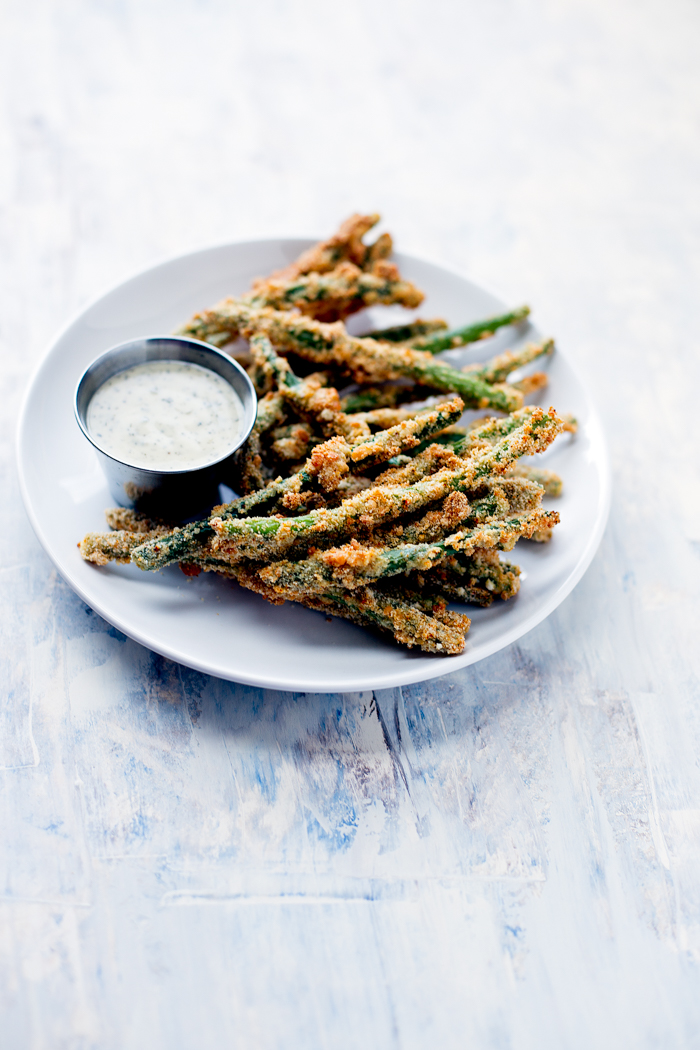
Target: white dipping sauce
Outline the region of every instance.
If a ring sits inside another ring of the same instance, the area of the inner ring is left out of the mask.
[[[87,408],[87,427],[93,439],[106,453],[130,465],[155,470],[185,470],[200,467],[222,458],[234,445],[242,427],[243,407],[241,400],[228,382],[215,372],[195,364],[177,360],[149,361],[126,369],[112,377],[96,390]]]

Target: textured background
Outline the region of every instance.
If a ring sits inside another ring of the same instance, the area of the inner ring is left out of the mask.
[[[396,0],[226,2],[214,0],[4,0],[0,6],[0,230],[2,435],[0,613],[0,1043],[4,1049],[375,1048],[588,1049],[700,1047],[700,789],[698,383],[698,292],[700,273],[700,8],[687,0]],[[616,470],[612,518],[601,550],[580,586],[549,620],[508,650],[464,672],[403,690],[342,696],[273,694],[211,679],[153,656],[96,618],[57,577],[31,533],[19,500],[12,450],[17,408],[28,378],[53,331],[91,296],[158,258],[214,242],[271,235],[323,234],[352,210],[381,210],[400,247],[461,270],[515,302],[528,301],[596,392]]]

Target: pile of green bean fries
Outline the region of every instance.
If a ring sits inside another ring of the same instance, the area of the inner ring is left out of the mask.
[[[559,495],[562,481],[554,473],[519,464],[520,458],[544,451],[562,430],[574,428],[551,409],[523,405],[524,395],[547,384],[543,372],[509,384],[511,372],[554,350],[550,339],[460,372],[435,356],[443,350],[473,342],[528,316],[527,306],[451,332],[443,320],[415,321],[357,337],[349,334],[343,321],[351,314],[372,304],[420,305],[423,295],[388,259],[393,243],[387,233],[368,246],[362,238],[380,217],[354,215],[330,239],[311,248],[286,269],[254,283],[250,291],[195,316],[177,331],[242,355],[258,393],[258,416],[250,436],[238,455],[236,485],[240,496],[200,521],[176,527],[121,508],[106,512],[112,532],[88,534],[79,545],[84,558],[99,565],[115,559],[153,571],[175,562],[190,576],[207,570],[229,577],[275,604],[288,600],[389,633],[400,643],[444,656],[462,652],[470,622],[466,615],[448,609],[449,601],[488,606],[495,598],[510,599],[519,589],[519,567],[499,558],[522,538],[547,541],[559,517],[542,506],[543,495]],[[467,428],[457,426],[465,408],[494,410],[506,414],[478,419]]]

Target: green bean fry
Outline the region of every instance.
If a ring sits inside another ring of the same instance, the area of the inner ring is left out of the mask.
[[[193,316],[177,332],[222,347],[241,336],[248,341],[247,366],[258,395],[257,421],[236,459],[236,497],[198,521],[180,524],[152,520],[133,510],[114,508],[106,512],[110,532],[87,534],[79,545],[81,556],[95,566],[127,562],[149,572],[177,563],[188,576],[213,571],[277,605],[288,600],[388,635],[400,644],[444,657],[462,652],[471,620],[447,606],[452,602],[482,606],[516,597],[521,584],[520,568],[500,557],[522,539],[550,540],[560,515],[541,503],[562,493],[562,478],[528,459],[545,451],[563,431],[576,432],[575,420],[523,400],[546,385],[546,372],[512,375],[555,352],[552,339],[506,351],[460,370],[437,355],[485,339],[500,331],[527,327],[527,305],[450,330],[445,319],[410,320],[355,336],[348,331],[344,320],[365,307],[399,306],[414,310],[424,295],[390,260],[393,243],[387,232],[366,244],[365,238],[380,216],[355,214],[332,235],[277,272],[255,280],[251,288]],[[485,409],[495,414],[465,423],[463,412]]]

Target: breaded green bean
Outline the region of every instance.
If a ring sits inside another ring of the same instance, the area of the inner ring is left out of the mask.
[[[376,585],[376,589],[380,592],[418,594],[425,596],[429,601],[431,597],[440,596],[444,601],[475,605],[485,608],[489,607],[496,596],[483,588],[476,586],[470,587],[462,581],[456,580],[444,573],[444,585],[441,574],[443,568],[439,567],[427,573],[417,573],[404,577],[391,578]],[[414,592],[413,588],[419,586],[422,590]]]
[[[478,495],[474,497],[463,492],[452,492],[437,509],[432,509],[417,519],[397,523],[389,527],[374,531],[372,539],[374,543],[391,546],[407,543],[421,543],[441,540],[462,525],[475,526],[480,523],[532,512],[540,506],[543,492],[540,486],[525,479],[519,479],[498,477],[486,480],[486,484],[479,487]]]
[[[457,554],[444,560],[438,568],[460,580],[467,581],[469,586],[477,586],[502,599],[506,600],[517,594],[520,586],[520,568],[516,564],[501,560],[497,550],[476,548],[471,555]]]
[[[169,530],[173,528],[173,523],[168,523],[158,519],[152,519],[143,513],[132,509],[118,507],[107,509],[104,515],[111,529],[136,533],[156,532],[164,529]]]
[[[379,581],[372,585],[372,589],[376,595],[384,595],[398,599],[444,622],[450,614],[447,608],[447,603],[452,600],[441,595],[435,587],[423,587],[419,581],[423,580],[427,577],[416,575],[410,578],[405,576],[392,577]]]
[[[380,629],[393,635],[395,640],[410,647],[417,646],[424,651],[451,655],[462,651],[470,622],[467,616],[447,610],[444,599],[427,595],[386,594],[366,585],[348,590],[340,586],[326,587],[319,591],[298,588],[291,584],[278,583],[273,587],[264,582],[257,567],[251,567],[244,564],[230,564],[212,557],[202,557],[190,567],[195,571],[210,571],[233,578],[241,585],[255,592],[274,604],[281,604],[285,601],[294,601],[309,608],[333,614],[364,626]]]
[[[385,429],[396,425],[406,420],[411,419],[430,412],[436,405],[426,405],[421,403],[416,407],[412,402],[401,406],[391,407],[382,407],[367,411],[348,413],[354,421],[362,422],[378,430]]]
[[[280,394],[297,412],[317,425],[326,438],[339,434],[352,442],[370,436],[371,432],[368,424],[361,419],[347,417],[341,406],[337,390],[327,386],[317,374],[301,379],[295,375],[286,359],[277,354],[267,336],[258,333],[250,338],[250,351],[256,366],[272,386],[276,386]]]
[[[420,603],[380,593],[368,587],[349,592],[338,589],[330,595],[307,595],[297,598],[307,607],[329,612],[362,625],[388,631],[397,642],[410,648],[417,647],[422,651],[442,655],[457,655],[463,651],[470,621],[466,615],[452,612],[441,606],[437,609],[432,601],[432,615],[425,612],[425,599]]]
[[[550,527],[558,522],[558,514],[540,508],[527,514],[503,521],[487,522],[472,529],[465,529],[437,543],[405,544],[391,548],[362,545],[356,539],[341,547],[318,551],[306,559],[298,561],[281,560],[271,562],[259,569],[259,575],[264,584],[274,589],[278,585],[317,592],[338,585],[350,589],[384,578],[417,571],[426,572],[456,551],[468,555],[478,548],[502,550],[511,550],[519,538],[530,536],[541,529]]]
[[[454,453],[453,449],[436,442],[430,444],[424,449],[419,450],[407,463],[395,464],[391,462],[386,470],[377,476],[376,483],[380,485],[408,485],[443,468],[458,470],[462,467],[461,458]]]
[[[286,419],[285,401],[280,394],[270,392],[258,402],[256,421],[246,442],[239,454],[239,487],[244,494],[249,494],[265,487],[268,480],[263,473],[262,444],[262,435]]]
[[[348,260],[359,266],[364,266],[368,260],[373,261],[375,257],[384,257],[391,252],[390,237],[387,251],[387,235],[385,235],[380,249],[374,249],[365,245],[362,239],[369,230],[379,222],[380,216],[376,214],[363,215],[353,214],[350,218],[344,221],[336,233],[329,238],[304,251],[297,259],[286,267],[273,273],[270,277],[254,283],[253,288],[269,279],[282,280],[294,280],[300,275],[312,272],[324,273],[333,269],[342,261]]]
[[[485,442],[493,444],[519,428],[527,420],[531,419],[536,410],[536,406],[525,406],[505,417],[488,417],[474,421],[470,426],[467,434],[463,441],[455,446],[455,455],[470,455],[472,450],[482,446]]]
[[[484,509],[493,492],[497,492],[499,499],[504,498],[508,505],[508,514],[518,514],[528,512],[538,506],[542,497],[541,487],[537,481],[524,477],[513,477],[510,470],[504,475],[490,479],[485,479],[482,486],[475,490],[474,508],[478,508],[484,499]]]
[[[548,527],[534,531],[532,535],[526,538],[538,543],[547,543],[552,539],[553,533],[553,529]]]
[[[552,529],[560,520],[558,513],[540,508],[533,511],[505,521],[489,521],[473,529],[462,530],[444,541],[444,547],[463,553],[470,553],[477,547],[507,551],[511,550],[520,538],[530,538],[539,531]]]
[[[421,391],[412,384],[385,384],[381,386],[365,386],[344,396],[341,400],[341,406],[346,413],[351,414],[385,408],[392,408],[407,401],[414,401],[419,399]],[[430,391],[424,391],[424,397],[429,396]]]
[[[470,374],[478,375],[486,381],[492,383],[504,382],[512,372],[541,357],[551,355],[555,347],[554,340],[548,339],[539,344],[531,343],[516,351],[509,350],[493,358],[484,365],[467,366],[464,370]]]
[[[423,352],[350,336],[341,323],[327,324],[308,318],[268,309],[254,309],[245,304],[232,300],[195,318],[178,333],[208,341],[212,330],[230,328],[231,332],[250,338],[255,335],[266,335],[275,347],[292,352],[320,365],[336,364],[345,369],[356,382],[363,383],[406,378],[435,389],[458,393],[470,408],[490,407],[508,412],[518,408],[522,403],[522,394],[504,384],[493,385],[476,376],[461,372]]]
[[[82,558],[97,565],[104,565],[112,561],[128,564],[131,560],[131,552],[137,547],[150,540],[154,540],[168,533],[170,529],[166,527],[147,531],[138,531],[118,530],[106,533],[88,533],[78,545]]]
[[[283,388],[281,392],[286,401],[293,406],[296,412],[315,426],[325,438],[329,438],[339,434],[352,443],[371,437],[371,430],[368,423],[343,412],[337,390],[333,387],[313,385],[308,380],[304,385],[292,388]]]
[[[438,336],[419,338],[412,343],[413,347],[433,354],[478,341],[494,334],[496,330],[506,325],[516,324],[527,318],[530,312],[529,306],[523,306],[507,313],[452,330]]]
[[[409,342],[438,331],[444,331],[449,327],[443,319],[427,320],[416,319],[415,321],[372,331],[363,334],[362,338],[371,338],[377,341],[385,341],[395,343]]]
[[[420,573],[405,578],[408,586],[419,586],[421,591],[436,592],[450,600],[472,603],[486,607],[497,597],[507,601],[518,593],[520,585],[520,569],[516,564],[500,561],[498,551],[478,549],[471,555],[454,554],[426,573]],[[402,581],[395,581],[400,586]]]
[[[278,604],[286,600],[299,602],[309,608],[333,614],[365,626],[381,629],[393,635],[394,639],[410,648],[416,646],[423,651],[453,656],[463,650],[470,621],[465,615],[448,611],[442,605],[434,610],[439,615],[427,615],[423,609],[399,597],[380,593],[366,586],[348,590],[341,587],[330,587],[320,592],[297,588],[293,585],[278,584],[273,588],[264,584],[257,570],[239,570],[235,577],[240,584],[260,594],[268,600]]]
[[[342,318],[364,307],[396,304],[411,308],[418,306],[424,298],[423,293],[410,282],[401,279],[398,269],[394,264],[386,262],[376,267],[372,273],[364,271],[354,264],[346,261],[328,273],[310,273],[291,280],[270,279],[257,285],[253,291],[237,298],[256,307],[271,307],[278,310],[298,309],[304,314],[326,320]]]
[[[277,459],[283,461],[303,461],[308,455],[310,443],[313,435],[311,427],[307,424],[298,422],[279,427],[272,431],[270,435],[271,444],[269,449]]]
[[[384,232],[371,244],[365,247],[365,253],[363,261],[359,263],[365,271],[377,271],[377,264],[386,259],[391,255],[393,248],[393,241],[391,236],[388,232]]]
[[[302,381],[294,373],[290,365],[285,358],[277,354],[267,337],[263,335],[258,335],[250,339],[249,344],[250,353],[257,370],[264,378],[267,384],[267,392],[284,387],[295,387],[300,385]]]
[[[400,452],[414,448],[422,443],[426,438],[443,430],[461,417],[464,409],[464,404],[461,398],[457,397],[411,416],[375,434],[371,438],[363,440],[354,445],[351,451],[349,460],[356,469],[363,469],[384,462]]]
[[[451,450],[460,445],[468,432],[462,426],[453,426],[436,435],[428,441],[424,442],[416,449],[414,455],[427,449],[430,443],[437,443]]]
[[[524,397],[547,387],[549,382],[549,375],[545,372],[534,372],[517,381],[510,382],[510,385],[522,393]]]
[[[508,472],[509,476],[513,478],[524,479],[537,484],[544,489],[544,494],[550,497],[557,497],[561,495],[563,484],[561,477],[553,471],[526,464],[515,464]]]

